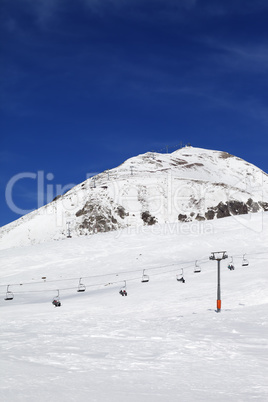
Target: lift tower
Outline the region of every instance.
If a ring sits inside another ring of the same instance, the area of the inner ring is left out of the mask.
[[[220,312],[221,310],[221,296],[220,277],[220,262],[223,258],[224,259],[228,258],[228,254],[227,256],[226,251],[222,251],[218,252],[212,252],[212,255],[208,258],[211,260],[216,260],[217,262],[218,273],[217,278],[217,310],[215,311]]]

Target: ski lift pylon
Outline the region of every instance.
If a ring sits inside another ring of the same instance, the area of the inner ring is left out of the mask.
[[[196,259],[195,264],[194,273],[200,273],[201,271],[201,269],[197,262],[197,261]]]
[[[125,283],[125,285],[120,289],[119,294],[121,294],[123,296],[127,296],[126,283],[126,281],[124,281]]]
[[[77,287],[77,292],[84,292],[86,290],[86,286],[85,285],[81,283],[81,279],[83,278],[80,278],[79,280],[78,289]]]
[[[4,300],[12,300],[14,298],[14,294],[10,291],[9,290],[9,286],[11,285],[7,285],[7,287],[6,296]]]
[[[56,291],[58,292],[57,296],[53,299],[52,304],[56,307],[60,307],[61,305],[61,303],[59,295],[59,289]]]
[[[141,281],[142,283],[149,282],[149,276],[145,274],[145,268],[143,271],[142,280]]]
[[[242,261],[242,266],[248,266],[249,264],[248,260],[245,258],[246,253],[245,255],[244,253]]]

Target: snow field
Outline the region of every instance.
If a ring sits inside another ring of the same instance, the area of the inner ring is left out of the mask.
[[[11,402],[24,401],[79,401],[114,402],[124,397],[130,402],[201,401],[266,401],[268,397],[267,377],[268,371],[268,350],[267,346],[268,280],[268,214],[262,214],[262,230],[260,230],[259,213],[245,218],[243,225],[233,218],[227,218],[203,224],[199,231],[191,232],[190,224],[177,224],[134,231],[122,231],[4,250],[0,252],[1,271],[0,294],[1,323],[0,338],[1,355],[0,388],[0,400]],[[222,312],[216,314],[217,263],[208,259],[212,251],[226,250],[228,255],[233,256],[235,271],[228,271],[227,266],[230,259],[221,262]],[[62,304],[61,308],[54,308],[51,303],[59,288]],[[8,283],[15,298],[10,301],[3,300]],[[84,293],[76,293],[79,277],[87,287]],[[128,297],[121,297],[118,292],[126,280]],[[149,283],[140,283],[143,270],[151,277]],[[182,267],[186,283],[176,282],[176,275],[181,273]],[[243,254],[250,262],[248,267],[241,267]],[[201,273],[193,273],[196,259],[201,268]]]

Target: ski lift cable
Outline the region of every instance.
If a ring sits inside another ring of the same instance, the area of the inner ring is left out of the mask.
[[[247,255],[248,257],[253,258],[252,256],[266,254],[268,254],[268,250],[267,252],[251,253],[236,254],[232,254],[232,256],[236,258],[243,258],[243,256]],[[268,256],[266,257],[267,259],[268,257]],[[231,256],[231,253],[229,253],[230,254]]]
[[[76,287],[56,288],[58,289],[53,288],[49,289],[22,291],[17,291],[14,293],[19,294],[38,293],[54,292],[59,291],[64,291],[73,290],[77,289],[77,285]],[[107,286],[107,282],[105,283],[100,283],[87,285],[87,288],[91,287],[106,286]],[[118,281],[110,282],[109,285],[119,284],[126,281],[120,280]],[[134,278],[131,278],[127,280],[128,282],[131,281],[141,279],[138,277]]]
[[[60,292],[64,291],[73,290],[77,289],[77,287],[69,287],[65,288],[60,288],[54,289],[56,288],[48,289],[37,290],[21,291],[17,291],[14,293],[19,294],[38,293],[43,293],[60,291]],[[133,278],[129,278],[126,280],[121,280],[110,282],[109,285],[116,285],[122,283],[128,282],[139,281],[141,277],[135,277]],[[87,288],[93,287],[106,286],[107,286],[107,282],[105,283],[100,283],[87,285]],[[173,272],[177,272],[178,268],[167,271],[163,274],[166,274]],[[151,274],[151,276],[158,276],[162,275],[163,273],[153,273],[155,274]]]
[[[176,271],[177,271],[179,265],[182,265],[182,263],[175,263],[146,269],[147,271],[151,270],[167,268],[168,267],[175,266],[176,264],[176,269],[162,272],[155,274],[149,274],[154,276]],[[125,271],[119,273],[107,274],[98,275],[92,276],[86,276],[82,277],[84,279],[90,279],[100,277],[104,277],[118,275],[128,274],[136,272],[140,272],[140,268],[139,270]],[[39,281],[37,282],[33,282],[19,283],[11,284],[8,286],[12,287],[26,285],[34,285],[42,283],[44,283],[44,281]],[[46,281],[46,283],[62,282],[71,280],[74,281],[80,280],[82,278],[80,277],[78,278],[69,278]],[[189,263],[187,264],[183,264],[184,268],[187,269],[188,267],[187,265],[191,266],[193,262]],[[87,287],[94,286],[102,286],[102,282],[101,284],[97,284],[87,285]],[[23,291],[19,293],[28,293],[31,291]],[[122,281],[114,281],[111,283],[117,283]],[[74,289],[72,288],[65,288],[68,289]],[[17,294],[20,291],[16,291]],[[40,292],[38,291],[32,291],[35,292]],[[0,286],[4,286],[5,285],[0,285]],[[134,280],[136,279],[135,277]]]
[[[174,263],[155,267],[147,267],[145,271],[152,271],[160,269],[168,268],[169,267],[176,266],[175,272],[182,264],[185,269],[189,268],[197,261],[201,263],[209,262],[209,258],[201,258],[201,259],[178,261]],[[87,276],[82,276],[83,279],[89,279],[105,277],[118,275],[122,275],[129,274],[142,271],[140,269],[134,269],[136,270],[122,271],[118,271],[113,273]],[[77,281],[82,277],[75,277],[73,278],[65,278],[50,280],[46,280],[46,283],[51,283],[67,281]],[[10,287],[26,285],[34,285],[44,283],[44,281],[36,281],[38,282],[33,282],[17,283],[9,284]],[[243,258],[246,254],[248,257],[251,256],[264,254],[268,254],[268,252],[261,252],[259,253],[248,253],[241,255],[233,255],[234,258]],[[0,287],[6,287],[6,284],[0,284]],[[102,284],[100,284],[88,285],[91,286],[98,286]],[[166,271],[162,273],[167,273],[172,271]],[[113,283],[117,283],[114,280]],[[259,259],[264,259],[262,258],[256,258]],[[250,257],[251,259],[254,257]],[[153,275],[152,273],[149,275]]]
[[[77,286],[73,287],[58,288],[37,290],[19,291],[14,292],[18,294],[39,293],[43,293],[61,291],[69,291],[77,289]],[[180,264],[171,264],[163,266],[157,267],[157,269],[170,267],[176,265],[177,265],[176,269],[171,269],[167,271],[155,273],[151,273],[150,276],[160,276],[166,274],[179,271],[178,270],[183,268],[178,267],[178,265],[182,265]],[[108,284],[111,285],[117,285],[117,284],[135,281],[139,281],[140,279],[140,275],[139,277],[129,278],[126,280],[121,280],[110,282]],[[87,288],[108,286],[106,281],[101,283],[87,285]],[[192,263],[198,260],[193,260],[195,261],[188,262],[188,264],[184,264],[183,269],[192,268]],[[100,275],[87,277],[89,278],[96,277],[100,277],[112,275],[113,274],[108,274],[110,275]],[[140,270],[136,270],[134,271],[127,271],[124,273],[140,272]],[[62,279],[59,281],[71,280],[70,278],[66,279]],[[76,279],[78,278],[72,278],[74,279],[72,280]]]
[[[101,277],[113,276],[118,275],[128,274],[141,271],[141,269],[134,269],[136,270],[122,271],[118,271],[113,273],[96,275],[84,276],[69,278],[65,278],[50,280],[46,280],[46,283],[50,283],[68,281],[76,281],[80,279],[80,278],[87,279],[91,279]],[[187,262],[182,262],[178,261],[178,262],[170,264],[154,267],[146,268],[146,271],[156,270],[157,269],[161,269],[177,265],[185,264]],[[9,285],[12,286],[33,285],[44,283],[44,281],[36,281],[34,282],[15,283]],[[0,287],[5,287],[8,285],[0,285]],[[192,261],[188,263],[190,264]]]
[[[199,260],[185,261],[183,262],[179,261],[175,263],[156,267],[146,268],[146,270],[154,270],[168,268],[176,265],[176,269],[171,269],[167,271],[149,274],[152,276],[158,276],[169,273],[178,271],[180,269],[179,265],[183,265],[183,269],[186,269],[192,267],[192,264],[197,261],[202,262],[209,262],[209,258],[204,258]],[[20,291],[14,292],[18,294],[37,293],[41,293],[61,291],[65,291],[77,289],[77,285],[76,287],[69,287],[58,289],[60,288],[54,289],[48,289],[24,291]],[[137,270],[125,271],[118,273],[108,274],[104,274],[92,276],[82,277],[83,279],[88,278],[105,277],[109,276],[116,275],[128,274],[136,272],[140,272],[140,268],[139,270],[135,269]],[[259,253],[246,253],[242,255],[233,255],[233,257],[240,258],[245,256],[245,255],[249,256],[267,254],[266,252],[261,252]],[[89,288],[102,286],[107,286],[107,282],[103,283],[91,284],[87,285]],[[81,278],[71,278],[52,280],[48,282],[54,282],[65,281],[81,279]],[[126,282],[126,280],[119,280],[117,281],[109,282],[108,285],[116,285],[123,282]],[[128,282],[135,281],[140,281],[140,275],[139,277],[129,278],[127,280]],[[20,286],[24,284],[20,283],[18,284],[9,284],[8,287],[15,286]],[[44,283],[43,281],[41,282],[30,282],[25,284],[29,285],[40,283]],[[257,257],[257,259],[263,259],[258,257]],[[1,286],[7,286],[5,285],[0,285]]]
[[[136,270],[123,271],[119,271],[112,273],[95,275],[75,277],[69,278],[60,279],[46,280],[46,283],[50,283],[66,281],[76,281],[80,279],[80,278],[87,279],[102,277],[112,276],[126,274],[137,272],[141,272],[141,269],[134,269]],[[16,286],[27,285],[40,284],[45,282],[43,281],[36,281],[34,282],[15,283],[9,285],[11,286]],[[163,268],[175,265],[178,263],[172,263],[174,264],[169,264],[164,266],[160,266],[156,267],[146,268],[146,270],[162,269]],[[0,285],[5,287],[8,285]]]
[[[80,278],[87,279],[91,279],[99,277],[115,276],[116,275],[130,274],[135,272],[139,272],[142,270],[138,269],[135,269],[137,270],[124,271],[108,274],[103,274],[91,276],[87,276],[71,278],[64,278],[46,281],[46,283],[51,283],[69,281],[76,281],[82,279]],[[146,268],[146,271],[150,271],[155,270],[162,269],[174,266],[176,266],[176,269],[169,271],[162,272],[158,274],[152,274],[152,273],[149,275],[160,275],[165,273],[177,271],[181,264],[186,269],[191,267],[193,263],[198,260],[191,260],[193,261],[185,262],[187,261],[181,262],[179,261],[176,263],[169,264],[156,267]],[[26,285],[34,285],[42,283],[44,283],[44,281],[39,281],[38,282],[34,282],[16,283],[8,285],[11,287]],[[91,285],[87,285],[90,286],[99,286],[103,284],[93,284]],[[208,261],[208,259],[200,259],[197,261]],[[0,285],[1,286],[7,287],[6,286],[6,285]],[[113,281],[113,283],[118,283],[114,281]],[[25,291],[26,293],[30,291]],[[71,289],[73,288],[69,288],[67,289]]]

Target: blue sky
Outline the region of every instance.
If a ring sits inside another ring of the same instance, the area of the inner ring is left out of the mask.
[[[168,144],[170,153],[181,143],[206,148],[226,151],[247,160],[267,172],[268,124],[267,102],[268,86],[268,2],[264,0],[29,0],[1,0],[0,7],[0,146],[1,226],[19,218],[22,210],[26,212],[36,208],[56,195],[58,189],[85,181],[87,175],[115,167],[128,158],[152,150],[165,150]],[[7,187],[12,204],[4,198]]]

